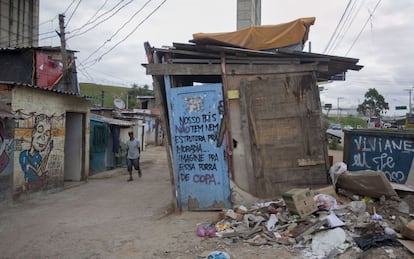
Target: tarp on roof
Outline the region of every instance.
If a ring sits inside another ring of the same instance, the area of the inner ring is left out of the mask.
[[[304,43],[308,38],[309,30],[310,26],[314,24],[315,20],[315,17],[311,17],[307,18],[302,18],[286,23],[275,25],[271,25],[255,26],[233,32],[221,33],[197,33],[193,34],[193,40],[189,41],[198,44],[203,44],[222,45],[240,47],[255,50],[264,50],[273,49],[295,45],[299,43]]]

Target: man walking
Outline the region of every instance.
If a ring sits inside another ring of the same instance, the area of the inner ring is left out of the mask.
[[[133,181],[132,172],[132,165],[138,172],[138,176],[140,177],[142,176],[139,164],[140,150],[140,143],[136,138],[135,140],[134,135],[132,131],[131,130],[128,134],[129,136],[129,140],[127,140],[126,145],[127,168],[130,176],[128,181]]]

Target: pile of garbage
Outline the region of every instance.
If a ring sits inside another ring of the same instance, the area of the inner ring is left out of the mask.
[[[231,239],[232,243],[239,242],[244,242],[254,246],[268,246],[283,245],[301,249],[305,256],[322,258],[327,257],[332,258],[350,249],[365,251],[373,247],[384,247],[403,246],[414,254],[414,215],[409,213],[413,211],[414,197],[414,187],[390,183],[383,173],[369,170],[350,172],[346,170],[346,166],[343,162],[333,165],[329,173],[333,184],[315,191],[308,188],[294,188],[284,193],[280,199],[268,201],[259,201],[248,206],[240,205],[219,212],[216,220],[205,223],[199,223],[196,228],[196,233],[199,237],[210,238]]]

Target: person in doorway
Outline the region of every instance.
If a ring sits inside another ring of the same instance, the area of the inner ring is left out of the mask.
[[[140,153],[140,143],[136,138],[135,140],[134,135],[132,131],[131,130],[128,134],[129,136],[129,140],[127,140],[126,145],[126,150],[127,168],[129,175],[130,176],[128,181],[133,181],[132,172],[132,167],[134,167],[136,171],[137,169],[138,175],[140,178],[142,176],[139,163]]]

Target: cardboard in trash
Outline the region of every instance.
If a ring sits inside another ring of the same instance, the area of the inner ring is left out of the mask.
[[[397,194],[393,188],[383,172],[370,170],[364,170],[360,171],[349,171],[346,173],[339,175],[337,180],[336,187],[349,191],[355,194],[372,197],[373,198],[380,198],[381,196],[390,197],[397,196]]]
[[[410,240],[408,240],[398,239],[399,242],[412,253],[414,254],[414,241]]]
[[[298,214],[301,218],[306,216],[316,211],[317,211],[317,207],[313,197],[313,192],[308,188],[294,188],[282,194],[282,197],[285,202],[287,207],[292,214]]]
[[[407,225],[402,228],[401,233],[403,236],[408,238],[412,240],[414,240],[414,220],[411,220]]]

